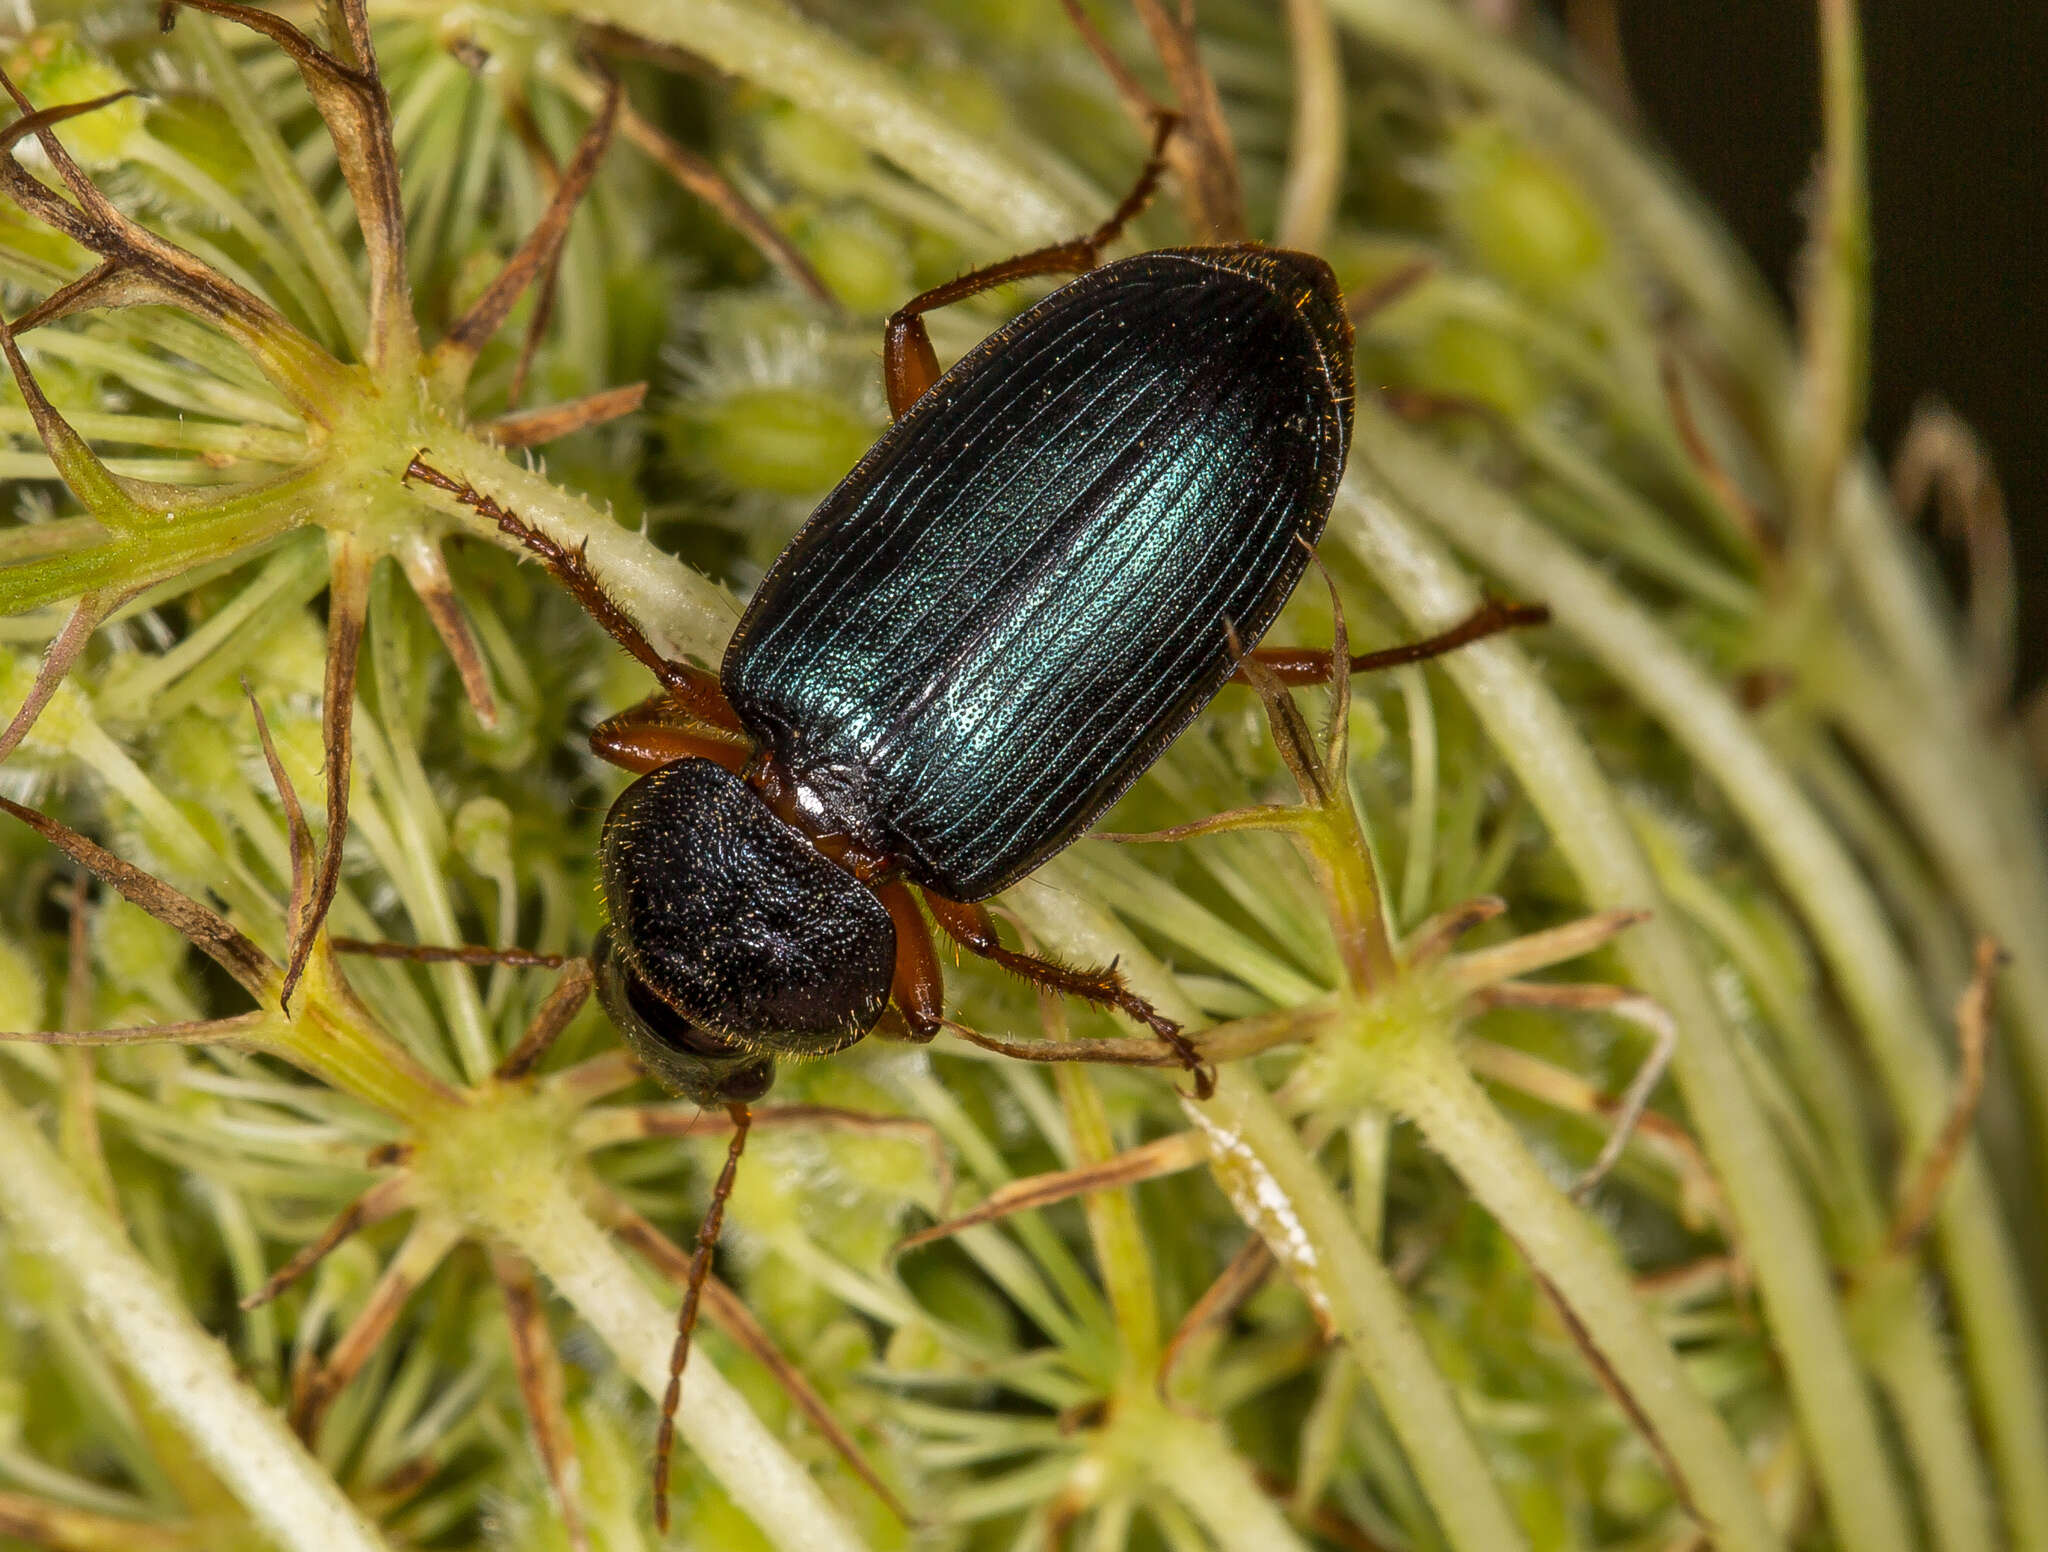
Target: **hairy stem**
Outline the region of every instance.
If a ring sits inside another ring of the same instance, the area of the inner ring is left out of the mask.
[[[666,1390],[675,1316],[622,1259],[610,1238],[579,1208],[561,1178],[551,1173],[471,1205],[505,1241],[530,1260],[608,1345],[621,1366],[649,1396],[658,1400]],[[785,1552],[859,1552],[865,1545],[810,1475],[774,1437],[705,1355],[696,1353],[685,1378],[676,1424],[682,1437],[742,1510]]]
[[[1711,1543],[1727,1552],[1740,1548],[1770,1549],[1778,1544],[1740,1455],[1721,1420],[1700,1396],[1633,1290],[1627,1270],[1611,1243],[1550,1179],[1477,1085],[1450,1040],[1427,1030],[1395,1052],[1378,1079],[1388,1103],[1412,1120],[1509,1234],[1585,1329],[1671,1470],[1680,1476],[1672,1486],[1700,1519]]]
[[[1550,604],[1553,614],[1719,786],[1811,929],[1907,1132],[1908,1152],[1930,1141],[1945,1121],[1950,1081],[1924,998],[1878,900],[1847,850],[1724,690],[1607,577],[1521,511],[1516,503],[1384,416],[1368,410],[1360,416],[1359,449],[1408,505],[1504,582]],[[1961,1156],[1939,1219],[1939,1241],[2018,1542],[2048,1544],[2048,1477],[2033,1464],[2048,1459],[2048,1418],[2042,1414],[2043,1378],[2016,1255],[2003,1234],[1994,1188],[1980,1149],[1971,1145]],[[1921,757],[1903,749],[1887,757],[1903,764]],[[1872,716],[1874,725],[1898,730],[1888,713]]]
[[[574,8],[584,21],[608,21],[655,41],[681,47],[726,71],[829,120],[855,140],[978,217],[998,239],[1026,247],[1061,241],[1087,228],[1093,193],[1046,152],[1036,166],[1019,161],[966,131],[924,101],[897,76],[793,11],[755,7],[726,0],[670,0],[653,5],[627,0],[593,0]]]
[[[1319,1304],[1361,1364],[1452,1546],[1460,1552],[1495,1552],[1527,1545],[1444,1377],[1436,1367],[1392,1277],[1360,1237],[1352,1212],[1243,1064],[1221,1068],[1216,1095],[1206,1106],[1185,1101],[1185,1108],[1209,1138],[1217,1176],[1310,1299]],[[1197,1017],[1167,971],[1130,935],[1057,886],[1014,890],[1007,901],[1051,948],[1085,962],[1116,958],[1132,985],[1172,1018]]]
[[[189,1316],[182,1298],[131,1246],[122,1230],[48,1145],[32,1117],[0,1088],[0,1178],[7,1180],[0,1211],[28,1247],[45,1257],[76,1289],[82,1312],[100,1340],[167,1416],[174,1418],[255,1523],[286,1552],[382,1552],[385,1543],[279,1418],[239,1379],[231,1356]]]
[[[1697,1129],[1725,1186],[1784,1361],[1803,1433],[1840,1536],[1864,1552],[1907,1552],[1909,1520],[1846,1326],[1817,1226],[1743,1072],[1732,1035],[1673,913],[1669,910],[1614,794],[1570,714],[1513,643],[1495,640],[1468,647],[1445,665],[1549,827],[1594,908],[1651,909],[1655,914],[1620,940],[1618,950],[1636,982],[1672,1014],[1683,1033],[1673,1065]],[[1356,472],[1339,498],[1332,531],[1361,557],[1417,629],[1440,629],[1476,606],[1477,592],[1445,553]]]

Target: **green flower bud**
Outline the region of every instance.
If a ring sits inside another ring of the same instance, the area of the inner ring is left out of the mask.
[[[49,754],[64,752],[92,725],[91,706],[85,694],[68,678],[61,682],[24,740],[23,748]],[[0,718],[9,719],[26,701],[41,666],[39,658],[27,652],[0,649]]]
[[[1542,382],[1530,364],[1527,351],[1492,328],[1466,318],[1450,317],[1439,322],[1416,352],[1416,365],[1424,384],[1435,392],[1488,404],[1510,417],[1518,417],[1533,409],[1542,397]]]
[[[1540,297],[1554,297],[1571,290],[1590,277],[1607,259],[1608,239],[1598,211],[1561,169],[1516,138],[1506,127],[1494,121],[1473,120],[1455,132],[1445,153],[1450,185],[1445,211],[1448,223],[1477,263],[1514,287]]]
[[[907,248],[902,238],[867,213],[852,211],[841,214],[813,216],[801,224],[793,237],[834,296],[852,313],[879,316],[892,312],[914,293]]]
[[[678,440],[686,454],[733,488],[783,495],[812,495],[831,488],[854,465],[873,439],[874,429],[855,408],[818,390],[798,387],[742,388],[715,401],[693,405],[678,418]]]
[[[252,686],[266,702],[266,714],[275,718],[266,701],[273,695],[319,696],[323,688],[327,648],[324,629],[311,615],[300,610],[284,618],[248,656],[246,669]]]
[[[468,866],[481,875],[491,878],[509,877],[513,871],[511,844],[513,816],[509,807],[500,799],[486,796],[470,799],[457,810],[450,830],[452,846]]]
[[[223,737],[219,721],[197,711],[179,714],[157,733],[151,771],[165,791],[175,796],[201,795],[216,798],[223,792],[246,784],[249,776],[241,763],[243,750],[235,739]]]
[[[121,898],[103,900],[93,915],[92,932],[95,964],[113,986],[126,990],[147,991],[177,974],[185,963],[189,946],[182,935]]]
[[[0,1031],[28,1032],[43,1029],[47,1003],[47,990],[41,967],[33,956],[22,946],[8,938],[0,938]]]
[[[6,68],[29,101],[40,108],[83,102],[124,90],[130,84],[108,60],[78,40],[69,24],[42,27],[19,41],[6,59]],[[142,128],[146,110],[139,98],[129,97],[63,123],[63,147],[86,168],[97,170],[117,164],[128,157],[130,141]]]

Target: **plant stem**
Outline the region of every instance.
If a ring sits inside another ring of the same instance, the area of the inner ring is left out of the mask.
[[[794,12],[716,0],[668,0],[652,5],[631,0],[583,0],[573,11],[584,22],[608,21],[657,42],[678,46],[835,124],[853,138],[978,217],[1000,238],[1027,247],[1063,240],[1088,227],[1087,202],[1096,197],[1074,175],[1061,173],[1049,151],[1028,165],[996,149],[921,101],[896,75]]]
[[[1305,1552],[1305,1546],[1273,1499],[1259,1487],[1245,1461],[1230,1448],[1219,1424],[1185,1419],[1163,1412],[1157,1425],[1148,1429],[1155,1441],[1146,1456],[1149,1471],[1206,1527],[1215,1546],[1235,1552]]]
[[[537,472],[468,434],[450,426],[420,450],[424,462],[502,503],[533,527],[574,547],[587,541],[586,558],[608,592],[640,626],[659,651],[716,664],[739,617],[739,608],[727,591]],[[415,483],[421,498],[461,519],[466,531],[502,544],[510,543],[475,514],[442,493]]]
[[[1149,1252],[1129,1189],[1088,1192],[1082,1203],[1122,1347],[1125,1381],[1149,1388],[1159,1365],[1160,1339],[1156,1286]],[[1116,1152],[1106,1107],[1092,1071],[1080,1063],[1056,1065],[1052,1074],[1063,1105],[1077,1165],[1101,1164]]]
[[[1724,1551],[1778,1546],[1748,1471],[1722,1421],[1700,1396],[1638,1298],[1614,1246],[1558,1189],[1479,1088],[1448,1037],[1423,1030],[1393,1052],[1378,1081],[1388,1103],[1412,1120],[1521,1249],[1587,1333],[1669,1468],[1680,1477],[1671,1485],[1700,1519],[1711,1543]]]
[[[1322,247],[1341,194],[1345,159],[1344,76],[1338,41],[1324,0],[1286,0],[1285,11],[1294,78],[1292,121],[1287,165],[1273,239],[1278,246],[1316,251]]]
[[[189,53],[200,62],[225,113],[251,155],[277,215],[312,272],[348,343],[360,349],[367,333],[367,315],[353,270],[321,215],[311,193],[269,115],[258,107],[248,81],[221,41],[214,18],[193,13],[180,18],[179,35]]]
[[[1692,1119],[1726,1189],[1785,1362],[1794,1402],[1840,1538],[1863,1552],[1906,1552],[1910,1522],[1843,1317],[1829,1265],[1809,1209],[1744,1076],[1733,1036],[1669,907],[1624,935],[1617,946],[1635,981],[1669,1011],[1684,1033],[1673,1063]],[[1657,908],[1662,896],[1618,801],[1569,713],[1511,642],[1491,641],[1468,647],[1444,663],[1563,850],[1593,908]],[[1359,476],[1356,465],[1338,502],[1332,531],[1358,554],[1415,627],[1439,630],[1477,605],[1476,591],[1445,553]]]
[[[657,1401],[666,1389],[674,1317],[620,1256],[613,1243],[581,1209],[558,1174],[551,1171],[525,1178],[522,1189],[506,1190],[467,1205],[532,1262],[610,1348],[622,1369]],[[678,1431],[734,1501],[784,1552],[862,1552],[863,1542],[804,1467],[787,1452],[700,1349],[691,1355],[678,1416]]]
[[[1719,685],[1615,585],[1501,493],[1385,416],[1367,409],[1359,416],[1358,447],[1407,504],[1505,582],[1549,604],[1555,616],[1718,785],[1811,929],[1915,1150],[1935,1137],[1945,1120],[1950,1081],[1916,981],[1880,904],[1846,848]],[[1970,1145],[1959,1159],[1938,1224],[1939,1240],[2018,1544],[2048,1544],[2048,1418],[2042,1415],[2043,1378],[2016,1256],[2003,1235],[1995,1191],[1980,1148]],[[1883,742],[1924,747],[1933,740],[1892,736],[1909,725],[1874,710],[1871,726],[1893,730]],[[1927,763],[1915,749],[1896,747],[1883,758],[1917,768]],[[1876,695],[1876,681],[1865,677],[1850,697]]]
[[[1450,1544],[1463,1552],[1498,1552],[1527,1545],[1460,1411],[1452,1388],[1438,1371],[1390,1273],[1359,1237],[1352,1214],[1266,1094],[1242,1064],[1221,1070],[1216,1095],[1207,1105],[1186,1104],[1189,1115],[1208,1135],[1217,1180],[1318,1310],[1333,1325],[1367,1377]]]
[[[1352,1213],[1243,1063],[1221,1068],[1216,1096],[1204,1106],[1185,1101],[1185,1109],[1210,1139],[1219,1180],[1243,1214],[1334,1325],[1366,1374],[1452,1546],[1460,1552],[1505,1552],[1526,1544],[1444,1377],[1436,1367],[1397,1287],[1381,1260],[1361,1240]],[[1117,961],[1131,984],[1169,1016],[1194,1023],[1199,1016],[1164,967],[1129,934],[1086,903],[1084,895],[1058,887],[1057,865],[1004,898],[1051,950],[1080,962]]]
[[[1870,289],[1870,241],[1866,179],[1862,55],[1855,0],[1820,0],[1820,19],[1824,140],[1818,206],[1801,277],[1800,341],[1801,357],[1796,412],[1793,516],[1795,541],[1787,565],[1796,578],[1805,565],[1823,565],[1845,465],[1853,457],[1862,424],[1868,369]]]
[[[1979,928],[1996,936],[2012,957],[2000,979],[2011,1000],[2020,1070],[2027,1080],[2031,1114],[2048,1117],[2048,871],[2043,870],[2037,836],[2014,820],[1998,789],[1998,755],[1961,715],[1965,683],[1958,679],[1947,691],[1954,705],[1929,713],[1916,694],[1884,682],[1863,663],[1850,663],[1828,676],[1822,693],[1826,706],[1931,853],[1944,880]]]
[[[83,1314],[106,1347],[165,1414],[176,1419],[212,1469],[277,1546],[291,1552],[383,1552],[384,1542],[277,1416],[238,1378],[230,1355],[188,1315],[181,1298],[129,1244],[124,1233],[50,1148],[31,1116],[0,1088],[0,1177],[7,1181],[0,1208],[26,1245],[44,1258],[76,1287]]]
[[[1971,1437],[1969,1403],[1922,1299],[1919,1281],[1908,1267],[1886,1268],[1901,1284],[1897,1297],[1907,1307],[1885,1309],[1877,1342],[1866,1342],[1875,1376],[1884,1388],[1908,1452],[1915,1461],[1932,1542],[1942,1552],[1989,1552],[1999,1544],[1993,1503]],[[2015,1492],[2015,1511],[2008,1516],[2012,1547],[2040,1546],[2020,1519]],[[1876,1287],[1858,1293],[1859,1301],[1882,1295]]]

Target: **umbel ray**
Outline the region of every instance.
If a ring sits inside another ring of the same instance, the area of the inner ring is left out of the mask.
[[[1351,438],[1353,328],[1329,266],[1307,254],[1246,244],[1164,250],[1098,264],[1157,184],[1173,119],[1162,114],[1152,155],[1132,192],[1094,233],[979,270],[913,298],[887,322],[883,370],[894,423],[802,528],[757,589],[716,674],[658,653],[583,559],[419,452],[405,472],[464,503],[524,545],[662,685],[649,699],[593,730],[593,751],[638,776],[606,815],[598,860],[607,921],[591,954],[597,995],[646,1071],[678,1096],[730,1115],[732,1142],[700,1229],[679,1320],[657,1451],[657,1518],[664,1518],[673,1422],[697,1307],[756,1101],[770,1089],[776,1058],[828,1055],[874,1032],[926,1042],[944,1026],[1000,1051],[1007,1045],[948,1021],[933,930],[1047,991],[1116,1009],[1153,1036],[1071,1056],[1185,1066],[1205,1099],[1214,1076],[1180,1028],[1129,989],[1115,968],[1081,968],[1005,946],[984,903],[1078,839],[1249,659],[1286,684],[1328,680],[1332,652],[1257,646],[1303,573],[1330,511]],[[1081,272],[940,374],[922,314],[1012,281]],[[1419,661],[1503,628],[1541,622],[1543,610],[1490,604],[1438,638],[1347,660],[1349,673]]]

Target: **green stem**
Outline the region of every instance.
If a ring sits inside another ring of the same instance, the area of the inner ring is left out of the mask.
[[[179,34],[189,52],[201,62],[216,96],[255,163],[277,215],[295,241],[349,343],[360,349],[367,333],[367,317],[357,277],[320,212],[308,186],[277,131],[274,119],[258,107],[249,83],[219,38],[215,19],[201,15],[182,16]]]
[[[679,46],[726,71],[833,123],[848,135],[983,220],[999,238],[1027,247],[1060,241],[1088,228],[1096,195],[1045,152],[1032,163],[1022,162],[963,129],[920,97],[895,74],[794,12],[721,0],[583,0],[574,11],[583,22],[610,22],[658,42]]]
[[[1153,1441],[1145,1452],[1148,1471],[1206,1527],[1215,1546],[1237,1552],[1306,1552],[1305,1545],[1288,1522],[1280,1507],[1260,1488],[1244,1460],[1231,1449],[1219,1424],[1161,1414],[1157,1424],[1147,1427]]]
[[[165,707],[163,698],[176,682],[200,669],[212,655],[235,639],[259,612],[297,610],[326,587],[327,567],[324,545],[296,540],[282,547],[235,597],[170,649],[148,660],[109,686],[99,698],[95,711],[107,722],[126,722],[145,717],[166,716],[179,707]],[[211,690],[215,676],[209,676],[204,689]],[[187,688],[187,696],[203,692]]]
[[[1314,251],[1321,250],[1341,195],[1345,160],[1344,75],[1338,41],[1324,0],[1286,0],[1285,11],[1294,78],[1292,119],[1287,163],[1273,239],[1280,246]]]
[[[1914,1461],[1933,1544],[1941,1552],[1989,1552],[1999,1545],[1993,1502],[1971,1436],[1969,1403],[1924,1304],[1920,1283],[1909,1267],[1892,1267],[1889,1277],[1858,1291],[1855,1318],[1878,1383],[1883,1387],[1907,1450]],[[2013,1516],[2012,1547],[2040,1545]],[[1866,1329],[1865,1301],[1878,1319]]]
[[[1206,1105],[1185,1104],[1190,1116],[1209,1135],[1219,1180],[1312,1300],[1324,1310],[1360,1363],[1452,1545],[1459,1552],[1506,1552],[1527,1544],[1387,1268],[1361,1241],[1353,1214],[1243,1064],[1222,1067],[1216,1096]],[[1169,1016],[1193,1023],[1199,1016],[1165,968],[1129,934],[1085,903],[1085,896],[1053,885],[1042,876],[1004,898],[1051,950],[1083,963],[1118,962],[1131,984]]]
[[[579,1208],[561,1178],[552,1171],[510,1171],[493,1181],[495,1190],[465,1205],[530,1260],[612,1350],[622,1369],[657,1401],[666,1389],[675,1317],[621,1257],[611,1240]],[[772,1542],[789,1552],[862,1552],[863,1542],[805,1468],[786,1451],[712,1363],[700,1344],[691,1356],[678,1415],[678,1432],[732,1498]]]
[[[1827,709],[1908,819],[1951,889],[1980,930],[1994,934],[2012,957],[2001,980],[2012,1005],[2020,1068],[2027,1081],[2032,1115],[2048,1117],[2048,871],[2042,867],[2036,835],[2016,823],[1997,792],[1997,753],[1948,710],[1929,713],[1916,693],[1882,681],[1863,664],[1853,663],[1828,676],[1821,693]],[[1948,693],[1959,704],[1965,697],[1959,680]]]
[[[73,1284],[85,1320],[164,1414],[176,1420],[209,1465],[275,1545],[289,1552],[383,1552],[384,1542],[280,1419],[242,1382],[228,1353],[187,1314],[181,1296],[132,1248],[121,1229],[49,1147],[32,1117],[0,1088],[0,1178],[7,1180],[0,1211],[24,1242]]]
[[[1794,448],[1794,550],[1790,566],[1797,571],[1802,549],[1808,562],[1818,563],[1836,510],[1843,471],[1859,440],[1867,379],[1871,260],[1865,149],[1862,55],[1855,0],[1820,0],[1820,22],[1824,148],[1821,162],[1819,204],[1801,278],[1800,343],[1801,353]]]
[[[240,237],[298,305],[308,323],[317,330],[330,321],[324,299],[298,256],[268,227],[258,220],[251,210],[169,145],[147,136],[137,136],[128,152],[132,159],[182,187],[189,197]]]
[[[1090,1192],[1083,1198],[1083,1207],[1122,1346],[1123,1366],[1128,1383],[1149,1387],[1160,1363],[1160,1336],[1156,1287],[1151,1260],[1129,1189]],[[1064,1108],[1077,1166],[1104,1163],[1116,1152],[1108,1114],[1093,1072],[1081,1063],[1056,1065],[1052,1074]]]
[[[1879,902],[1845,847],[1724,691],[1636,605],[1594,567],[1522,513],[1516,503],[1380,413],[1360,414],[1357,446],[1408,505],[1506,583],[1551,605],[1556,619],[1638,700],[1718,787],[1739,815],[1789,897],[1798,905],[1851,1011],[1913,1150],[1926,1146],[1943,1127],[1952,1086],[1917,983]],[[2042,1411],[2043,1380],[2017,1260],[2003,1233],[1994,1187],[1980,1149],[1971,1145],[1959,1159],[1938,1223],[1939,1241],[2018,1541],[2048,1545],[2048,1430]],[[1924,784],[1929,739],[1898,736],[1911,725],[1906,706],[1874,704],[1878,681],[1831,676],[1882,734],[1864,748],[1873,764],[1907,767]],[[1953,832],[1974,827],[1951,799],[1938,817]],[[2029,1064],[2038,1103],[2048,1104],[2048,1064]]]
[[[1667,908],[1625,934],[1616,946],[1636,983],[1665,1006],[1684,1032],[1673,1063],[1691,1116],[1728,1195],[1782,1355],[1808,1450],[1819,1471],[1838,1535],[1861,1552],[1907,1552],[1909,1520],[1844,1321],[1831,1270],[1809,1209],[1744,1076],[1733,1035],[1677,922]],[[1543,817],[1594,908],[1656,908],[1662,896],[1617,799],[1570,714],[1513,643],[1492,640],[1468,647],[1444,665]],[[1418,629],[1438,629],[1476,608],[1477,592],[1445,553],[1354,472],[1339,500],[1333,527]]]
[[[1722,1551],[1779,1546],[1749,1473],[1724,1424],[1687,1378],[1677,1356],[1656,1329],[1610,1239],[1554,1185],[1520,1138],[1482,1093],[1447,1036],[1426,1029],[1399,1046],[1378,1078],[1385,1101],[1409,1117],[1514,1240],[1586,1333],[1650,1433],[1661,1459],[1680,1477],[1672,1485],[1701,1521],[1710,1542]]]
[[[1216,1095],[1207,1105],[1186,1104],[1187,1111],[1209,1138],[1214,1173],[1245,1219],[1262,1235],[1284,1268],[1339,1334],[1366,1375],[1451,1545],[1462,1552],[1500,1552],[1527,1545],[1443,1375],[1439,1372],[1391,1274],[1360,1238],[1350,1211],[1258,1083],[1240,1064],[1221,1070]]]
[[[503,452],[451,427],[419,449],[423,461],[502,503],[535,528],[574,548],[585,544],[585,557],[609,594],[636,621],[659,651],[716,664],[739,617],[739,608],[724,589],[534,471],[506,457]],[[508,546],[512,543],[464,506],[427,486],[416,484],[411,488],[427,502],[462,519],[467,531]]]

